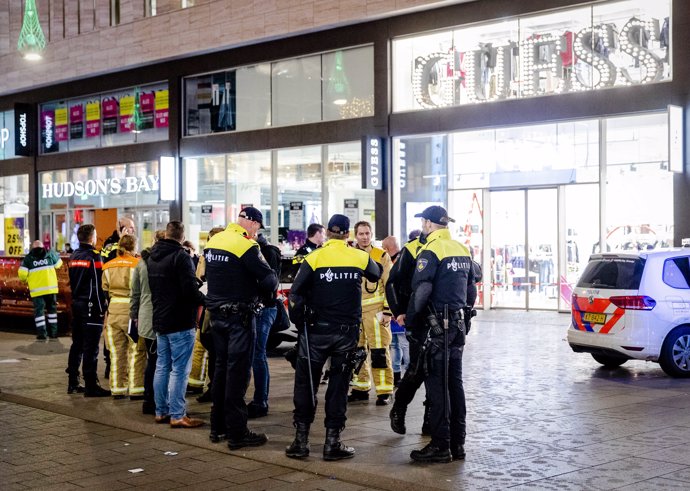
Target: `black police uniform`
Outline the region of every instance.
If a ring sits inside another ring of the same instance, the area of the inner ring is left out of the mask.
[[[309,453],[306,440],[310,425],[314,419],[316,404],[315,396],[324,364],[331,357],[330,375],[325,400],[327,438],[323,457],[328,460],[336,460],[354,456],[354,450],[341,445],[339,436],[345,424],[349,383],[352,377],[353,366],[348,361],[348,355],[355,350],[358,342],[362,311],[361,300],[361,277],[377,282],[381,275],[381,269],[366,252],[347,246],[344,240],[332,239],[305,257],[291,288],[290,299],[290,317],[300,330],[294,389],[294,422],[299,435],[301,431],[305,440],[302,445],[294,444],[285,451],[290,457],[306,457]]]
[[[278,279],[261,254],[257,243],[246,236],[246,230],[236,224],[230,224],[226,230],[215,235],[209,240],[204,251],[208,289],[205,306],[210,314],[210,327],[213,335],[216,352],[216,366],[213,383],[213,406],[211,416],[211,439],[215,441],[222,435],[227,435],[230,449],[263,444],[266,440],[265,435],[257,435],[247,429],[247,408],[244,400],[250,377],[256,334],[256,316],[259,298],[269,296],[277,289]]]
[[[398,316],[407,312],[412,291],[412,278],[414,274],[417,258],[426,241],[424,235],[406,243],[392,269],[386,287],[386,292],[388,304],[394,317]],[[410,357],[408,368],[399,383],[396,391],[394,403],[390,413],[392,430],[403,435],[406,431],[404,421],[407,408],[414,398],[417,391],[424,381],[424,371],[418,366],[418,359],[422,344],[415,336],[408,336]],[[407,332],[413,326],[406,320]],[[428,408],[425,412],[425,423],[427,420]]]
[[[462,355],[465,342],[465,334],[462,312],[463,307],[473,304],[476,297],[476,290],[470,253],[467,247],[452,239],[447,228],[432,231],[428,236],[426,244],[419,254],[412,282],[412,292],[405,323],[410,326],[411,335],[419,341],[428,337],[429,348],[422,356],[426,375],[425,382],[428,398],[431,402],[430,417],[431,443],[420,451],[412,451],[411,458],[421,461],[449,462],[452,458],[464,458],[465,423],[466,409],[462,378]],[[444,353],[443,315],[446,305],[449,313],[448,354]],[[447,356],[448,363],[448,392],[446,394],[444,364]],[[445,416],[446,404],[448,404],[449,422]]]
[[[99,343],[103,329],[104,317],[107,310],[107,299],[102,287],[102,258],[99,252],[90,244],[80,243],[79,248],[70,256],[69,271],[70,286],[72,294],[72,345],[69,352],[67,372],[69,377],[68,393],[79,391],[78,381],[79,373],[79,365],[82,364],[82,371],[85,383],[85,396],[90,397],[108,396],[111,392],[100,388],[97,376],[97,359],[99,351]]]

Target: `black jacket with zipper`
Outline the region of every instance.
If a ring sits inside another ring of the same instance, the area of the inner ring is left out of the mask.
[[[72,294],[72,302],[76,304],[86,304],[91,303],[92,310],[90,311],[103,315],[107,310],[107,298],[102,288],[102,266],[103,262],[100,254],[91,244],[80,243],[79,247],[73,253],[70,257],[69,266],[69,272],[70,286]]]
[[[204,304],[204,296],[199,290],[199,284],[195,275],[192,259],[179,242],[169,239],[161,239],[151,249],[150,256],[146,260],[153,307],[153,330],[159,334],[169,334],[194,328],[196,324],[197,307]]]

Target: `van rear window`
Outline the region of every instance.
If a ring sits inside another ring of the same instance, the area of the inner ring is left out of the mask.
[[[635,290],[639,289],[642,273],[644,268],[645,260],[640,258],[605,257],[603,258],[590,260],[585,269],[577,285],[579,287],[587,288],[616,289]]]

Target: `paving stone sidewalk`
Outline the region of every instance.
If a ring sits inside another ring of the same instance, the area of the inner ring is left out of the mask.
[[[320,457],[324,439],[322,403],[311,434],[312,456],[303,461],[286,458],[283,451],[295,435],[291,423],[293,371],[281,357],[271,358],[270,415],[250,422],[252,429],[268,433],[269,441],[265,447],[229,452],[226,446],[208,442],[208,427],[182,431],[153,423],[151,417],[141,414],[141,403],[127,400],[91,399],[66,394],[65,366],[70,339],[62,337],[59,342],[36,342],[30,334],[0,333],[0,489],[102,487],[107,489],[134,486],[148,489],[203,488],[282,489],[393,489],[397,491],[432,489],[690,489],[690,381],[669,378],[654,363],[630,362],[615,370],[603,369],[587,355],[572,353],[564,339],[570,316],[548,312],[482,311],[469,337],[463,366],[468,405],[467,460],[443,465],[411,464],[408,453],[429,441],[420,435],[423,389],[408,412],[408,434],[398,435],[389,430],[388,407],[376,407],[374,402],[351,404],[343,439],[358,450],[355,459],[327,464]],[[188,398],[190,414],[208,421],[210,406]],[[143,467],[144,471],[134,474],[129,470]]]

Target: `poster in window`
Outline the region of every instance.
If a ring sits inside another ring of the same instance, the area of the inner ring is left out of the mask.
[[[155,128],[163,128],[168,127],[169,123],[169,92],[166,88],[165,90],[155,91]]]
[[[139,97],[141,116],[141,122],[138,129],[143,130],[154,128],[154,119],[155,99],[153,91],[148,93],[144,92],[139,95]]]
[[[100,135],[101,118],[100,109],[100,101],[91,101],[86,104],[86,134],[87,138],[96,137]]]
[[[58,142],[63,141],[67,141],[69,137],[68,118],[68,111],[66,107],[57,107],[54,112],[55,120],[55,140]]]
[[[132,132],[133,128],[133,118],[135,101],[134,96],[130,95],[125,95],[120,98],[120,105],[119,109],[120,115],[120,133],[127,133]]]
[[[116,134],[118,130],[118,113],[119,107],[117,99],[114,97],[108,97],[103,100],[102,104],[103,120],[103,126],[102,131],[103,135]]]
[[[84,109],[82,103],[78,103],[70,106],[70,139],[80,139],[84,137]]]

